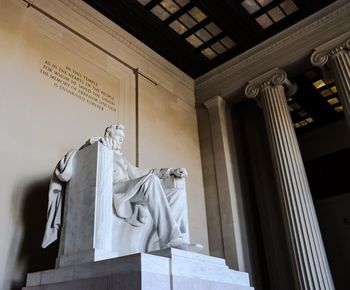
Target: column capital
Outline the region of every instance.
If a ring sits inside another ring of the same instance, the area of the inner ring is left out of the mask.
[[[314,50],[311,56],[311,61],[312,65],[319,67],[323,67],[328,61],[330,57],[339,53],[340,52],[345,51],[349,52],[350,50],[350,32],[348,32],[337,37],[318,47],[314,49]]]
[[[203,103],[205,107],[209,110],[213,107],[217,107],[221,104],[226,102],[225,99],[224,99],[220,96],[216,96],[214,97],[213,97],[207,100]]]
[[[247,98],[256,98],[261,90],[269,87],[282,85],[287,88],[286,94],[293,95],[296,91],[296,85],[289,80],[285,71],[279,68],[275,68],[255,78],[248,82],[247,86],[245,88],[245,94]]]

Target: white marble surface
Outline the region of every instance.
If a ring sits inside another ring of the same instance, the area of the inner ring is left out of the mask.
[[[226,265],[224,260],[217,258],[195,253],[187,252],[176,249],[165,249],[149,253],[143,253],[96,262],[92,262],[78,265],[74,265],[46,271],[28,274],[27,279],[27,284],[25,290],[30,290],[72,289],[76,290],[81,289],[113,289],[117,290],[121,289],[136,290],[171,290],[204,290],[208,289],[223,290],[253,290],[249,283],[248,273],[230,270]]]
[[[112,252],[112,222],[113,218],[112,197],[112,172],[113,168],[112,159],[112,152],[100,143],[96,143],[81,150],[76,154],[74,162],[74,174],[70,182],[67,184],[62,232],[58,257],[57,262],[57,266],[64,266],[79,263],[88,262],[116,257],[116,254]]]
[[[233,284],[246,286],[249,285],[249,277],[247,273],[231,270],[226,264],[224,259],[193,253],[172,248],[155,252],[154,254],[164,256],[170,258],[170,269],[173,279],[183,279],[184,277],[191,278],[195,278],[217,282]]]
[[[102,260],[136,253],[152,251],[169,247],[171,242],[173,247],[182,248],[189,245],[188,221],[186,191],[184,179],[188,174],[185,168],[178,168],[142,169],[134,166],[126,159],[121,150],[125,138],[124,125],[116,124],[106,128],[104,137],[92,137],[77,152],[73,160],[73,174],[66,188],[62,233],[60,240],[59,254],[55,265],[59,267]],[[178,183],[174,180],[183,180]]]

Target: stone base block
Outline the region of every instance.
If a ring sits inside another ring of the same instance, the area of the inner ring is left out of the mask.
[[[27,274],[27,284],[24,290],[101,290],[105,289],[112,290],[203,290],[211,289],[220,290],[254,290],[250,286],[248,274],[241,272],[230,270],[222,259],[175,249],[167,249],[148,253],[143,253],[101,261],[68,266],[40,272]]]

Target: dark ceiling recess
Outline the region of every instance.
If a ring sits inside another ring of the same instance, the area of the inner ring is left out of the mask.
[[[336,0],[114,0],[83,0],[87,3],[161,55],[191,77],[196,78],[281,31],[319,10]]]
[[[319,70],[317,68],[311,69],[291,79],[299,86],[296,94],[288,98],[288,104],[294,126],[298,135],[316,128],[318,128],[333,122],[344,118],[343,107],[340,102],[336,86],[334,80],[324,78]]]

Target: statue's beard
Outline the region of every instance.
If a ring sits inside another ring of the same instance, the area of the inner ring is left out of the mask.
[[[113,145],[112,146],[113,150],[120,151],[121,151],[122,144],[119,143],[115,140],[113,140]]]

